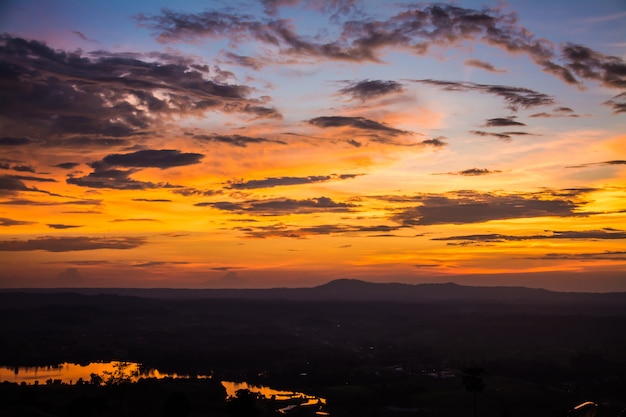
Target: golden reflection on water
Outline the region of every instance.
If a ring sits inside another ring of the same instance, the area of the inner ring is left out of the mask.
[[[74,384],[80,379],[86,382],[91,381],[91,374],[97,374],[101,376],[115,372],[121,364],[125,364],[124,373],[129,376],[131,381],[135,382],[142,378],[188,378],[188,375],[162,373],[155,369],[143,369],[139,363],[112,361],[114,362],[96,362],[85,365],[70,363],[63,363],[55,366],[33,367],[14,367],[0,366],[0,382],[6,381],[16,383],[36,384],[34,383],[44,384],[49,380],[57,380],[67,384]],[[261,394],[267,398],[274,398],[278,400],[303,399],[301,405],[307,405],[326,404],[324,399],[297,392],[278,390],[265,386],[256,386],[243,382],[221,381],[226,390],[228,396],[234,396],[237,390],[244,389]],[[209,378],[206,376],[198,376],[198,378]]]
[[[69,363],[64,363],[52,366],[28,367],[14,367],[0,366],[0,382],[5,381],[19,383],[35,384],[37,380],[41,385],[50,379],[55,380],[59,380],[63,383],[74,384],[80,379],[86,382],[91,381],[91,374],[97,374],[102,376],[108,373],[114,373],[121,364],[125,364],[124,373],[129,376],[130,380],[135,382],[141,378],[155,378],[160,379],[168,377],[175,378],[185,378],[190,376],[184,375],[162,373],[155,369],[142,369],[139,363],[112,361],[114,362],[95,362],[84,365]]]

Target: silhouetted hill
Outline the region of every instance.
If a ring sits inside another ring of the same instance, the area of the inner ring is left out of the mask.
[[[64,294],[64,297],[71,298],[72,294],[91,295],[112,295],[158,299],[223,299],[256,300],[313,301],[388,302],[469,305],[478,306],[482,305],[539,306],[546,308],[561,309],[587,308],[597,312],[610,313],[626,312],[626,293],[569,293],[521,287],[490,287],[464,286],[452,283],[431,284],[375,283],[352,279],[338,279],[316,287],[306,288],[238,289],[179,289],[159,288],[149,289],[127,288],[85,288],[63,289],[8,289],[0,290],[0,294],[28,293],[33,294]]]

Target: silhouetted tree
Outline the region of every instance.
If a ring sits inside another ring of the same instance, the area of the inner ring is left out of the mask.
[[[474,417],[478,416],[477,415],[477,396],[478,392],[482,392],[484,390],[485,386],[483,379],[485,372],[484,368],[474,367],[463,369],[464,374],[462,378],[463,384],[467,390],[473,393],[474,399]]]
[[[236,391],[235,396],[230,398],[227,400],[228,414],[234,417],[251,417],[256,416],[260,413],[257,407],[257,401],[259,398],[259,394],[246,389],[241,389]]]
[[[132,364],[128,362],[119,362],[114,364],[113,371],[103,371],[103,378],[102,378],[106,386],[124,384],[132,382],[133,377],[136,376],[136,372],[132,371],[130,368]]]

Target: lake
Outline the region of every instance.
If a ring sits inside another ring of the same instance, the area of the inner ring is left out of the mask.
[[[0,366],[0,382],[8,381],[13,383],[44,384],[50,380],[68,384],[74,384],[81,379],[86,382],[91,381],[91,374],[105,375],[116,371],[123,362],[113,361],[111,362],[96,362],[85,365],[70,363],[62,363],[58,365],[31,367],[18,367]],[[299,405],[303,406],[325,404],[325,399],[300,392],[280,390],[265,386],[251,385],[245,382],[221,381],[226,390],[228,396],[234,396],[237,390],[244,389],[261,394],[266,398],[274,398],[278,401],[296,399],[302,400]],[[163,373],[155,369],[149,369],[143,368],[140,363],[124,362],[125,374],[130,375],[130,381],[137,381],[141,378],[189,378],[191,376],[173,373]],[[210,376],[197,375],[196,378],[210,378]]]

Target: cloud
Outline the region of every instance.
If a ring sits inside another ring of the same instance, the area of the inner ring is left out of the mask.
[[[0,216],[0,226],[13,226],[26,225],[35,224],[36,222],[27,221],[23,221],[6,218],[1,218]]]
[[[177,189],[172,190],[173,193],[179,194],[187,197],[192,196],[212,196],[224,194],[223,190],[202,190],[191,187],[182,187]]]
[[[171,265],[184,265],[189,264],[189,262],[181,261],[150,261],[148,262],[144,262],[133,265],[134,267],[138,267],[142,268],[147,267],[164,266]]]
[[[487,127],[493,127],[514,126],[526,126],[524,123],[518,122],[513,119],[516,117],[507,117],[505,118],[497,118],[487,119],[485,122],[484,126]]]
[[[613,108],[613,112],[616,114],[622,113],[626,113],[626,92],[617,95],[611,99],[603,103],[603,104],[611,106]]]
[[[460,192],[444,194],[427,194],[414,196],[413,200],[421,205],[401,209],[390,218],[395,221],[408,226],[443,224],[457,224],[480,223],[495,220],[502,220],[520,218],[543,217],[555,216],[560,217],[567,217],[581,215],[577,211],[580,205],[571,199],[531,194],[506,194],[484,193],[473,191]]]
[[[16,195],[22,192],[34,192],[41,193],[53,196],[57,196],[57,195],[44,190],[39,189],[34,187],[29,187],[22,181],[27,180],[41,181],[48,182],[48,180],[37,177],[20,176],[6,175],[2,175],[0,178],[0,196]]]
[[[552,113],[542,112],[531,115],[527,117],[536,118],[540,117],[547,118],[556,118],[565,117],[576,118],[581,117],[577,114],[575,114],[574,110],[568,107],[558,107],[553,109]]]
[[[481,136],[490,136],[495,137],[504,141],[509,142],[512,140],[512,136],[519,135],[532,135],[532,134],[525,132],[514,131],[500,132],[488,132],[475,130],[471,130],[470,133]]]
[[[145,202],[164,203],[172,202],[174,200],[166,199],[157,199],[139,198],[133,198],[132,201]]]
[[[626,252],[622,251],[604,251],[606,252],[590,253],[577,253],[573,254],[559,253],[550,253],[538,258],[532,258],[532,259],[555,260],[590,260],[619,261],[621,262],[626,261]]]
[[[290,56],[306,59],[361,62],[383,62],[382,55],[388,50],[405,50],[417,55],[424,55],[432,48],[452,48],[461,46],[468,41],[480,42],[514,54],[526,53],[541,70],[558,78],[568,84],[582,87],[582,80],[598,81],[611,88],[623,88],[625,83],[625,63],[621,58],[602,54],[580,45],[568,44],[556,46],[549,40],[535,37],[531,31],[519,24],[515,13],[503,13],[501,8],[470,9],[451,4],[404,4],[400,12],[380,21],[372,17],[345,20],[336,32],[322,33],[312,38],[300,35],[290,20],[274,18],[279,6],[296,4],[296,0],[265,0],[264,5],[269,18],[259,18],[234,12],[209,10],[199,13],[186,13],[163,9],[159,15],[135,15],[138,25],[153,30],[157,40],[162,43],[193,42],[203,39],[229,39],[233,48],[245,41],[255,41],[266,47],[268,56]],[[339,24],[339,17],[357,9],[354,1],[328,0],[304,2],[308,5],[323,5],[317,10],[330,11],[335,10],[334,19]],[[489,64],[478,61],[474,65],[489,70]]]
[[[138,170],[97,169],[86,176],[80,177],[69,175],[66,180],[67,183],[84,187],[95,188],[126,190],[139,190],[165,188],[174,188],[178,187],[167,183],[156,183],[145,181],[140,181],[129,177]]]
[[[194,135],[193,138],[197,140],[208,142],[212,142],[223,143],[239,147],[246,147],[250,144],[270,143],[287,144],[284,142],[279,140],[275,140],[257,137],[253,137],[234,134],[235,135],[223,135],[213,134],[209,135],[203,134],[198,135]]]
[[[201,207],[208,206],[219,210],[235,212],[239,214],[248,213],[269,216],[273,216],[295,214],[307,214],[321,212],[351,212],[356,205],[340,202],[336,202],[327,197],[318,197],[316,198],[305,199],[299,200],[286,198],[282,198],[263,200],[251,200],[237,203],[229,202],[210,202],[196,203],[195,206]]]
[[[105,164],[110,166],[131,167],[137,167],[144,168],[148,167],[164,169],[174,167],[190,165],[199,163],[204,155],[196,153],[183,153],[177,150],[143,150],[127,154],[114,154],[106,156],[102,161]]]
[[[102,200],[88,199],[80,199],[60,201],[50,201],[34,200],[19,198],[15,198],[7,200],[1,201],[0,200],[0,204],[5,205],[13,205],[36,206],[55,206],[78,205],[93,205],[97,206],[102,204]]]
[[[254,57],[239,55],[229,51],[224,53],[225,58],[227,63],[251,68],[255,70],[261,70],[265,65],[263,60]]]
[[[52,252],[65,252],[104,249],[121,249],[119,250],[132,249],[146,244],[146,239],[142,237],[52,237],[48,236],[25,240],[10,240],[0,241],[0,251],[29,251],[42,250]]]
[[[271,225],[254,227],[240,227],[235,229],[245,233],[245,237],[261,239],[272,238],[282,238],[305,239],[307,236],[318,235],[354,234],[373,233],[387,233],[399,230],[406,226],[391,226],[387,225],[365,226],[338,224],[328,224],[305,227],[298,227],[282,224]]]
[[[362,80],[364,81],[346,82],[347,86],[339,90],[340,93],[349,96],[354,100],[358,100],[365,101],[387,95],[399,93],[403,91],[403,86],[401,83],[394,81],[372,80]]]
[[[192,114],[201,115],[210,110],[247,115],[254,118],[281,118],[280,111],[266,105],[267,98],[261,99],[248,98],[253,91],[249,86],[221,83],[208,79],[202,65],[164,54],[113,53],[98,51],[88,54],[55,50],[38,41],[31,41],[5,34],[0,36],[0,60],[7,63],[3,68],[4,83],[0,86],[0,112],[8,119],[4,129],[8,137],[25,125],[30,126],[32,132],[44,138],[44,142],[51,146],[62,145],[73,136],[84,136],[97,143],[101,139],[141,136],[155,131],[174,116]]]
[[[448,144],[442,140],[443,138],[444,137],[440,137],[438,138],[428,139],[421,142],[421,144],[426,145],[432,146],[438,148],[447,146]]]
[[[247,189],[270,188],[281,186],[287,186],[307,184],[341,180],[352,179],[364,174],[330,174],[332,175],[318,176],[296,177],[288,177],[266,178],[261,180],[237,181],[234,180],[229,182],[227,188],[234,189]]]
[[[93,39],[91,39],[86,36],[81,32],[76,30],[71,30],[71,33],[75,34],[77,36],[81,39],[88,42],[92,42],[99,43],[99,42]]]
[[[179,188],[180,186],[164,183],[157,183],[135,180],[129,176],[143,168],[158,168],[163,169],[198,164],[204,155],[197,153],[183,153],[177,150],[142,150],[126,154],[111,154],[104,157],[101,161],[97,161],[90,164],[94,171],[85,176],[77,177],[72,174],[68,175],[66,183],[85,187],[126,190],[138,190],[164,188]],[[110,167],[125,167],[131,169],[125,170],[115,169]]]
[[[75,168],[80,165],[80,163],[68,162],[66,163],[61,163],[54,166],[56,167],[68,170]]]
[[[246,287],[250,285],[250,281],[242,277],[235,271],[229,270],[225,275],[220,278],[216,280],[212,281],[212,284],[220,287],[229,288],[242,288]]]
[[[76,225],[58,224],[47,224],[47,226],[53,229],[59,229],[64,230],[62,229],[67,229],[83,227],[85,226],[81,225]]]
[[[580,77],[586,79],[599,81],[606,87],[623,89],[626,88],[626,62],[619,57],[602,54],[582,45],[567,43],[562,49],[561,53],[567,68]]]
[[[433,238],[430,240],[445,241],[464,241],[474,243],[500,243],[508,241],[523,241],[532,240],[555,239],[586,240],[607,240],[626,239],[626,231],[607,229],[599,230],[577,231],[553,231],[549,234],[537,235],[529,235],[523,236],[496,234],[477,234],[471,235],[453,236],[441,238]]]
[[[33,167],[26,165],[15,165],[11,168],[15,171],[21,172],[25,172],[36,173],[35,169]]]
[[[11,147],[16,146],[20,146],[29,144],[33,141],[32,140],[27,138],[21,137],[4,137],[0,138],[0,146],[9,146]]]
[[[312,125],[323,128],[336,127],[350,127],[367,131],[381,131],[393,135],[404,134],[408,132],[392,128],[382,123],[361,117],[333,116],[323,116],[308,120],[308,122]]]
[[[112,222],[158,222],[158,220],[150,218],[129,218],[127,219],[116,219],[109,221]]]
[[[287,6],[295,6],[303,4],[305,8],[312,8],[331,15],[331,19],[336,19],[341,15],[347,15],[357,10],[357,6],[360,0],[260,0],[264,7],[265,13],[272,16],[276,16],[280,8]]]
[[[499,170],[492,170],[481,168],[470,168],[472,169],[461,170],[463,171],[450,172],[442,174],[435,174],[438,175],[450,175],[471,176],[479,176],[495,174],[503,172]]]
[[[498,69],[496,68],[491,64],[487,62],[476,59],[469,59],[464,61],[465,65],[473,67],[482,69],[490,72],[497,73],[506,73],[507,71],[502,69]]]
[[[519,108],[530,108],[551,105],[555,104],[555,99],[549,95],[526,88],[497,85],[479,84],[471,82],[465,82],[445,81],[429,79],[423,79],[421,80],[411,80],[411,81],[424,84],[431,85],[442,88],[445,91],[455,91],[464,92],[473,91],[495,95],[503,99],[507,104],[507,108],[516,112]]]
[[[622,165],[626,165],[626,160],[611,160],[607,161],[599,162],[583,164],[578,165],[568,166],[565,168],[583,168],[595,166],[611,166]]]
[[[57,278],[58,283],[63,286],[68,287],[77,287],[82,285],[86,281],[76,268],[71,267],[64,270],[58,273]]]

